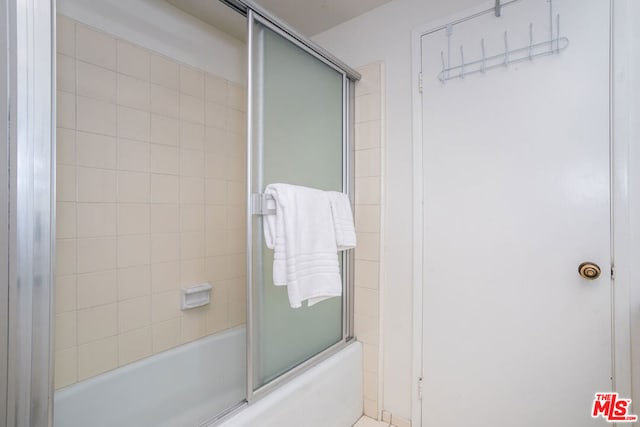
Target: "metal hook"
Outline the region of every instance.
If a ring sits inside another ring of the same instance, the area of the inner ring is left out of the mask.
[[[485,73],[486,71],[486,58],[485,53],[484,38],[482,38],[481,41],[482,59],[482,72]]]
[[[529,35],[530,41],[528,51],[529,60],[532,60],[532,56],[533,38],[533,25],[534,24],[530,23],[529,28]]]
[[[500,17],[501,15],[501,1],[499,0],[495,0],[495,15],[496,17]]]
[[[505,31],[504,34],[504,43],[505,47],[504,58],[504,65],[507,66],[508,64],[508,40],[507,31]]]
[[[552,43],[553,37],[553,0],[548,0],[549,6],[549,37],[550,49],[554,48],[553,47],[553,41]]]
[[[559,46],[560,42],[560,14],[557,14],[557,24],[556,45],[556,52],[559,52],[560,50]]]
[[[461,68],[459,77],[462,78],[464,78],[464,68],[465,64],[464,59],[463,47],[461,44],[460,48],[461,62]]]
[[[453,27],[452,24],[448,24],[446,28],[447,44],[448,53],[447,58],[447,71],[446,69],[447,78],[449,77],[449,73],[451,65],[451,39],[453,31]]]

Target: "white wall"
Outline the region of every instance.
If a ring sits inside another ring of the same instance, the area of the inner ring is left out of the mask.
[[[382,283],[383,319],[382,331],[384,342],[383,359],[384,377],[382,408],[404,418],[410,418],[411,386],[412,320],[410,307],[412,306],[412,254],[412,228],[408,216],[412,210],[412,194],[411,99],[415,91],[411,86],[411,29],[484,2],[476,0],[463,0],[443,2],[429,2],[422,0],[396,0],[388,4],[315,36],[314,40],[350,65],[355,67],[382,59],[386,67],[386,150],[384,154],[384,189],[385,195],[384,218],[385,245],[382,259],[384,275]],[[636,367],[640,362],[640,273],[633,267],[640,255],[640,194],[639,177],[640,150],[636,142],[640,131],[637,100],[640,96],[629,96],[626,101],[620,98],[615,104],[617,110],[614,132],[618,135],[617,144],[627,146],[629,155],[628,172],[618,184],[628,196],[627,229],[622,231],[630,239],[619,244],[629,245],[628,274],[624,294],[616,298],[627,298],[630,304],[630,316],[618,320],[630,322],[619,331],[632,341],[631,354],[620,357],[619,362]],[[617,28],[625,27],[626,37],[620,37],[620,29],[613,38],[620,47],[615,54],[623,51],[627,58],[619,68],[617,82],[620,91],[639,92],[638,82],[628,78],[637,73],[640,44],[640,30],[631,24],[632,19],[627,23],[616,22]],[[629,0],[614,0],[614,7],[618,12],[616,16],[638,16],[640,4]],[[631,381],[623,380],[622,394],[631,387],[635,400],[640,399],[640,371],[633,369]],[[623,278],[616,278],[621,286]]]
[[[631,366],[637,368],[640,364],[640,271],[637,267],[637,263],[640,258],[640,146],[638,142],[640,138],[640,79],[636,78],[631,85],[632,94],[631,99],[632,103],[629,118],[629,128],[631,132],[629,142],[632,148],[630,163],[630,168],[633,172],[628,179],[631,184],[630,192],[632,196],[630,214],[632,229],[630,239],[633,243],[632,247],[630,268],[633,273],[630,281],[631,285],[631,329],[632,343]],[[629,28],[633,29],[629,52],[632,64],[629,76],[640,76],[640,28],[635,24],[629,23]],[[640,403],[640,369],[632,369],[632,397],[635,401],[635,414],[639,413]],[[632,2],[630,17],[636,17],[640,15],[640,2]]]
[[[146,48],[232,81],[245,84],[246,76],[246,44],[230,36],[163,1],[153,0],[58,0],[56,12]]]
[[[640,15],[640,2],[633,0],[614,0],[614,7],[614,83],[613,87],[614,129],[614,200],[618,205],[614,212],[614,230],[616,273],[616,285],[615,294],[616,302],[620,307],[629,304],[629,313],[619,312],[616,316],[616,339],[623,342],[630,336],[631,340],[630,353],[616,351],[616,375],[624,374],[626,366],[631,366],[631,377],[615,384],[620,392],[631,393],[631,397],[635,402],[632,413],[638,414],[640,407],[640,360],[640,271],[637,267],[640,256],[640,143],[640,78],[640,29],[635,23]]]
[[[380,407],[406,419],[410,418],[412,345],[412,232],[410,215],[412,211],[412,132],[411,43],[411,30],[416,27],[483,2],[478,0],[434,1],[416,0],[396,0],[318,35],[312,39],[350,65],[356,67],[376,61],[384,61],[386,69],[386,125],[383,180],[384,184],[384,226],[385,242],[382,254],[383,271],[382,290],[383,378],[383,395]]]

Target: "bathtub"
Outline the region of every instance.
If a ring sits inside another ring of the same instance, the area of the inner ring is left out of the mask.
[[[244,400],[246,394],[245,331],[244,326],[239,326],[144,359],[56,391],[54,398],[54,427],[143,427],[147,426],[170,427],[196,426],[220,412]]]
[[[240,326],[144,359],[59,390],[54,395],[54,427],[147,427],[185,427],[207,425],[205,421],[219,413],[243,401],[246,395],[245,336],[244,326]],[[223,427],[259,426],[264,427],[350,427],[362,415],[362,349],[360,343],[355,342],[251,405],[246,406],[222,422]]]

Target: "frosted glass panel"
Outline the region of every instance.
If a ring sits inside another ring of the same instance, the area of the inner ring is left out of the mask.
[[[262,193],[267,184],[279,182],[307,186],[327,190],[343,191],[343,75],[273,31],[256,22],[254,27],[253,66],[254,98],[253,172],[252,193]],[[254,215],[253,284],[254,308],[255,389],[342,339],[342,299],[333,298],[310,307],[290,308],[286,287],[274,286],[272,280],[273,251],[264,246],[261,217]]]

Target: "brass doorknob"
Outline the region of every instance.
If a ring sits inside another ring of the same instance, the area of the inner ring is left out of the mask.
[[[600,267],[596,264],[592,262],[584,262],[579,265],[578,271],[580,276],[588,280],[592,280],[596,279],[600,276],[601,272]]]

